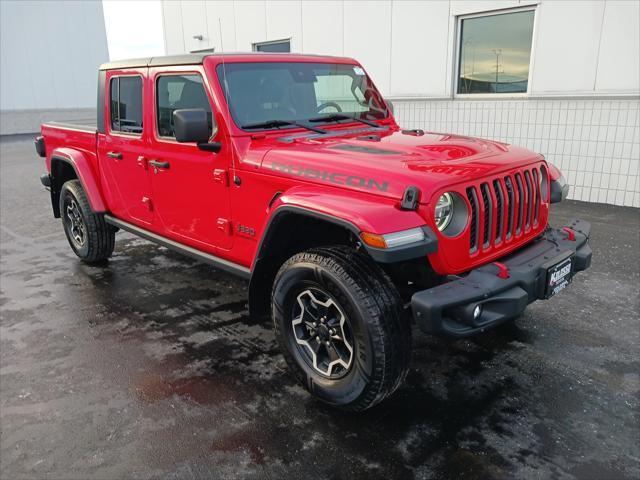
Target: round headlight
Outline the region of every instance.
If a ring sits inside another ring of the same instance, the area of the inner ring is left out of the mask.
[[[468,207],[465,201],[461,195],[455,192],[445,192],[438,200],[434,209],[434,217],[437,228],[442,234],[448,237],[455,237],[461,234],[467,226],[469,219]]]
[[[441,231],[447,228],[453,216],[453,199],[451,193],[444,193],[439,199],[435,207],[435,219],[437,228]]]

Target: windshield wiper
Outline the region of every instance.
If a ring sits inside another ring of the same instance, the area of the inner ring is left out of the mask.
[[[326,134],[326,131],[312,126],[297,122],[277,119],[273,119],[260,122],[241,125],[241,129],[266,128],[277,128],[287,126],[296,126],[307,129],[320,134]]]
[[[366,120],[355,116],[342,113],[335,113],[309,119],[308,121],[315,123],[315,122],[347,120],[352,120],[360,122],[370,126],[380,128],[380,125],[372,121]]]

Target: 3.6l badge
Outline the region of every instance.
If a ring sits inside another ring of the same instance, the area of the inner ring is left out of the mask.
[[[238,223],[236,227],[237,232],[240,234],[247,235],[245,236],[255,237],[255,229],[252,227],[245,226],[243,225]]]

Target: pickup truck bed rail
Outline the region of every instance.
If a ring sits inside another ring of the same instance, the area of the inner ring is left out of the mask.
[[[57,128],[68,129],[92,133],[97,133],[97,122],[89,123],[83,123],[63,122],[51,121],[43,124],[43,126],[48,126]]]

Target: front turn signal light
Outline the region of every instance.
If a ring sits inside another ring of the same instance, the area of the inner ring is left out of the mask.
[[[416,243],[423,241],[425,237],[424,231],[420,227],[382,235],[365,232],[361,233],[360,237],[365,244],[371,247],[384,249],[393,248]]]
[[[367,245],[371,247],[385,249],[388,247],[383,236],[377,234],[362,232],[360,236],[363,242]]]

